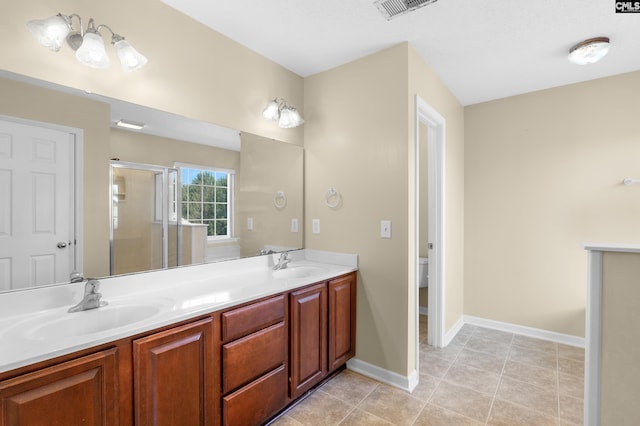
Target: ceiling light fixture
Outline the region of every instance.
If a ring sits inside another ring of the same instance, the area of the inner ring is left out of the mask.
[[[297,110],[291,106],[282,98],[275,98],[267,104],[267,106],[263,109],[262,114],[265,119],[272,121],[277,121],[280,128],[293,128],[303,124],[304,120]]]
[[[111,34],[111,43],[115,48],[122,67],[123,71],[128,72],[140,69],[148,62],[146,58],[136,50],[121,36],[113,32],[109,26],[100,24],[96,27],[93,17],[89,19],[86,30],[83,28],[82,19],[78,14],[64,15],[60,14],[41,20],[32,20],[27,23],[28,28],[39,43],[50,50],[57,52],[61,49],[64,40],[75,51],[78,61],[90,67],[100,69],[109,67],[110,61],[106,51],[100,30],[107,29]],[[74,29],[72,22],[74,16],[79,22],[79,30]]]
[[[582,65],[589,64],[597,62],[601,59],[608,53],[610,45],[610,41],[608,37],[596,37],[581,42],[572,47],[569,52],[568,59],[571,62],[575,64]]]
[[[121,119],[116,122],[115,125],[119,127],[134,130],[141,130],[145,127],[145,123],[139,123],[125,120]]]

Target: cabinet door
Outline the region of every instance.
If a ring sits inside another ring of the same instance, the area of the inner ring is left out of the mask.
[[[321,283],[290,293],[291,331],[291,376],[290,397],[296,398],[320,381],[327,374],[327,291],[325,283]]]
[[[210,318],[182,326],[133,341],[135,425],[209,425],[214,423],[218,414],[215,406],[214,383],[213,346],[213,322]]]
[[[83,357],[18,377],[0,382],[0,426],[77,425],[112,425],[118,423],[118,388],[116,348]]]
[[[341,366],[349,359],[355,356],[356,332],[356,317],[357,291],[356,274],[352,274],[333,280],[328,283],[329,299],[329,338],[328,342],[329,348],[329,371],[333,370]]]

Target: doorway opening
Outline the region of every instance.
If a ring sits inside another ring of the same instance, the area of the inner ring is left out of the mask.
[[[415,152],[415,180],[415,221],[417,235],[415,239],[415,265],[416,335],[416,365],[419,359],[420,337],[420,290],[427,290],[428,320],[422,322],[422,327],[427,326],[427,344],[441,348],[444,344],[444,303],[445,299],[444,284],[444,255],[445,251],[444,240],[444,172],[445,150],[445,118],[417,95],[416,97]],[[428,258],[428,282],[427,287],[420,288],[420,262],[419,257]],[[422,222],[427,224],[428,231],[423,233],[420,229],[422,216],[426,216]],[[426,194],[427,202],[422,204],[420,194]],[[427,165],[421,164],[426,156]],[[420,154],[426,148],[426,155]],[[426,191],[422,190],[426,184]],[[429,237],[420,238],[421,235]]]

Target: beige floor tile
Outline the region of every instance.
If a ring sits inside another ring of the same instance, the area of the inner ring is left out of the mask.
[[[578,424],[582,424],[583,420],[584,408],[583,399],[576,398],[560,395],[560,420],[568,422]]]
[[[326,426],[339,424],[355,407],[345,403],[323,392],[315,392],[299,404],[291,409],[286,415],[306,426],[322,425]]]
[[[463,344],[453,342],[443,348],[437,348],[429,345],[425,343],[420,343],[420,351],[431,352],[431,354],[436,355],[442,358],[453,361],[459,354],[464,348]]]
[[[413,397],[408,393],[386,385],[380,385],[358,405],[358,408],[375,416],[391,422],[397,425],[410,425],[417,416],[425,404],[425,402]]]
[[[584,361],[585,349],[572,346],[562,344],[558,344],[558,356],[561,358],[565,358],[572,359],[578,361]]]
[[[556,353],[547,352],[534,350],[513,345],[511,348],[509,355],[509,359],[513,361],[532,365],[553,370],[557,369],[557,357]]]
[[[556,417],[543,414],[537,411],[518,405],[496,399],[493,404],[488,423],[486,424],[493,426],[557,426],[558,421]]]
[[[429,399],[439,384],[442,379],[426,374],[419,374],[419,383],[413,391],[411,395],[416,398],[425,401]]]
[[[279,418],[269,424],[269,426],[302,426],[302,424],[294,419],[285,414]]]
[[[483,394],[474,390],[448,382],[443,381],[433,395],[430,401],[430,403],[462,415],[480,422],[485,422],[489,412],[493,395]]]
[[[556,389],[558,381],[557,373],[555,369],[540,368],[533,365],[516,362],[511,360],[507,360],[503,374],[508,377],[541,387],[546,388],[551,388]]]
[[[559,391],[560,395],[570,396],[582,399],[584,396],[584,376],[578,376],[561,373],[559,373]]]
[[[393,426],[394,424],[357,408],[349,414],[340,424],[340,426]]]
[[[348,370],[344,370],[320,388],[320,391],[327,393],[333,397],[338,399],[344,402],[355,406],[360,402],[378,386],[379,382],[366,377],[354,372]]]
[[[556,388],[543,388],[503,376],[497,393],[496,398],[523,406],[543,413],[549,415],[554,416],[558,416],[558,393]]]
[[[453,412],[434,405],[428,404],[422,411],[414,423],[414,426],[480,426],[485,423],[482,423]]]
[[[482,336],[472,335],[466,344],[465,348],[481,352],[493,354],[506,357],[509,351],[510,345],[509,343],[493,340]]]
[[[489,371],[478,369],[468,365],[455,363],[449,370],[444,380],[458,385],[465,386],[482,393],[494,395],[500,381],[500,375]]]
[[[463,364],[500,374],[502,371],[505,361],[506,356],[500,356],[493,354],[489,354],[482,352],[475,351],[465,348],[461,352],[456,360],[456,364]]]
[[[513,340],[513,344],[520,347],[539,351],[546,352],[550,352],[555,354],[557,350],[557,343],[545,340],[533,338],[527,336],[515,335]]]
[[[584,362],[565,358],[558,358],[558,369],[560,373],[569,374],[581,377],[584,377]]]
[[[443,377],[453,362],[453,359],[447,359],[435,354],[431,351],[420,351],[419,356],[419,374],[427,374],[439,378]]]
[[[465,324],[459,331],[457,335],[470,335],[474,334],[479,327],[469,324]]]
[[[502,331],[490,329],[486,328],[478,327],[473,335],[474,337],[478,337],[487,338],[496,341],[504,343],[511,344],[514,336],[513,333],[510,333]]]

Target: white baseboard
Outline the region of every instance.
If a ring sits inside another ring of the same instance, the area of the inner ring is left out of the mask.
[[[463,317],[460,317],[452,327],[447,331],[445,333],[443,341],[443,347],[446,347],[452,341],[463,326],[464,326],[465,322]]]
[[[463,323],[503,331],[521,335],[546,340],[577,347],[585,348],[585,338],[566,334],[564,334],[530,327],[517,325],[493,320],[486,319],[468,315],[463,315]]]
[[[419,374],[415,369],[409,376],[403,376],[399,374],[382,368],[358,359],[356,358],[351,358],[347,363],[347,368],[350,370],[394,387],[410,392],[417,386]]]

